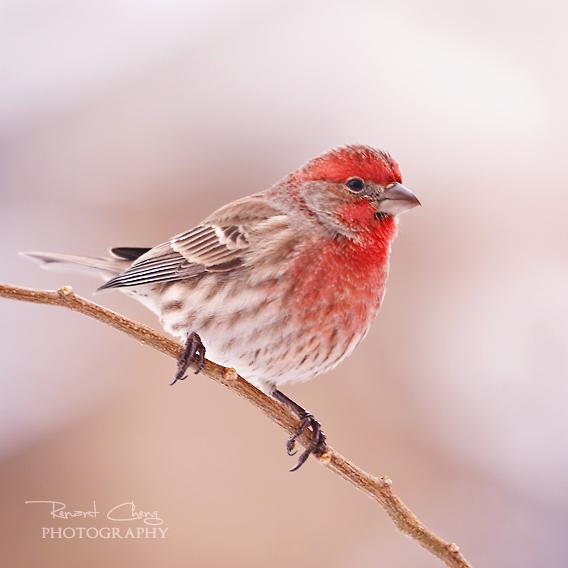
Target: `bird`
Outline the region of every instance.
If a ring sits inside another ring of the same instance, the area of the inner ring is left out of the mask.
[[[292,411],[300,419],[298,428],[285,444],[289,456],[296,454],[296,439],[309,429],[310,439],[291,471],[298,470],[310,455],[322,456],[327,447],[325,434],[314,416],[279,390],[284,385],[309,380],[332,369],[351,354],[366,335],[384,299],[392,242],[396,235],[399,215],[421,204],[415,194],[402,184],[400,168],[390,153],[359,144],[336,147],[310,160],[267,189],[226,204],[192,228],[154,247],[114,247],[109,257],[87,257],[53,253],[23,253],[48,267],[59,264],[93,270],[106,280],[99,290],[118,289],[140,301],[157,315],[166,332],[185,343],[172,384],[185,378],[190,363],[196,362],[195,372],[202,370],[206,353],[211,360],[234,369],[245,379]]]

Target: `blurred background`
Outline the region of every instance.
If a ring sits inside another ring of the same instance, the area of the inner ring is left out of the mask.
[[[365,143],[389,150],[401,164],[405,184],[416,192],[424,206],[402,217],[385,304],[371,332],[355,354],[336,371],[286,392],[321,419],[332,445],[365,469],[392,477],[395,489],[429,527],[460,546],[475,566],[565,566],[565,541],[568,528],[567,381],[568,303],[566,149],[566,7],[560,2],[519,3],[511,1],[279,2],[5,0],[0,6],[0,281],[46,288],[69,284],[88,298],[99,282],[83,275],[44,272],[16,254],[23,250],[47,250],[98,255],[114,245],[152,246],[193,225],[223,203],[264,188],[311,157],[339,144]],[[294,475],[284,449],[286,435],[250,406],[201,376],[169,388],[175,362],[96,322],[65,310],[1,300],[0,485],[1,489],[0,552],[3,566],[224,566],[433,567],[441,564],[396,531],[382,509],[312,461]],[[47,508],[23,504],[38,499],[63,501],[72,509],[87,510],[95,499],[100,511],[133,499],[139,509],[159,512],[169,530],[167,540],[41,540],[41,526],[85,526],[84,521],[48,521]],[[155,327],[155,318],[119,292],[99,295],[95,300]]]

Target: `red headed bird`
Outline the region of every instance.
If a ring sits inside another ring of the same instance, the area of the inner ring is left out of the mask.
[[[138,299],[158,315],[165,331],[186,342],[173,383],[183,378],[192,359],[198,358],[197,373],[203,365],[206,344],[208,356],[219,364],[235,368],[240,375],[294,411],[301,421],[299,430],[287,441],[288,453],[293,456],[295,441],[308,427],[312,429],[311,441],[293,469],[299,468],[312,453],[321,454],[325,448],[325,437],[316,419],[277,389],[285,384],[310,379],[335,367],[352,352],[365,336],[381,304],[385,292],[391,244],[396,234],[398,215],[420,204],[415,195],[402,185],[399,167],[390,155],[367,146],[357,145],[336,148],[310,161],[268,189],[223,206],[193,228],[153,248],[112,248],[113,258],[92,258],[46,253],[28,253],[32,257],[47,263],[66,263],[94,269],[108,279],[101,289],[118,288]]]

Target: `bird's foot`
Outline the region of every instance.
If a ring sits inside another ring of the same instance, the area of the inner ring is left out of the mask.
[[[290,471],[292,472],[297,470],[304,464],[311,454],[318,456],[324,454],[327,448],[326,439],[320,424],[313,416],[300,406],[278,390],[276,390],[272,393],[274,398],[292,410],[300,418],[300,425],[294,433],[288,440],[286,444],[286,449],[289,456],[293,456],[297,453],[296,446],[296,441],[309,427],[312,432],[311,439],[304,451],[300,455],[296,464]]]
[[[320,423],[310,414],[307,412],[301,420],[300,425],[294,434],[288,440],[286,444],[287,453],[290,457],[297,453],[296,447],[296,439],[302,435],[307,428],[311,428],[312,432],[311,440],[305,450],[301,453],[295,466],[289,470],[292,472],[298,470],[305,462],[311,454],[318,456],[323,454],[326,450],[326,437],[322,430]]]
[[[187,379],[186,371],[194,359],[198,362],[194,373],[197,374],[203,369],[205,361],[205,353],[206,351],[199,335],[194,332],[190,332],[187,337],[183,351],[177,362],[177,369],[176,374],[170,385],[174,385],[177,381]]]

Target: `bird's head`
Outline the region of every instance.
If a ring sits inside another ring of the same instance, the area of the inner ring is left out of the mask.
[[[314,216],[327,227],[340,233],[357,233],[358,231],[379,228],[379,224],[394,225],[394,217],[420,204],[418,198],[402,184],[401,174],[398,165],[389,154],[364,145],[355,145],[337,148],[313,159],[297,171],[292,173],[287,180],[309,214]]]

